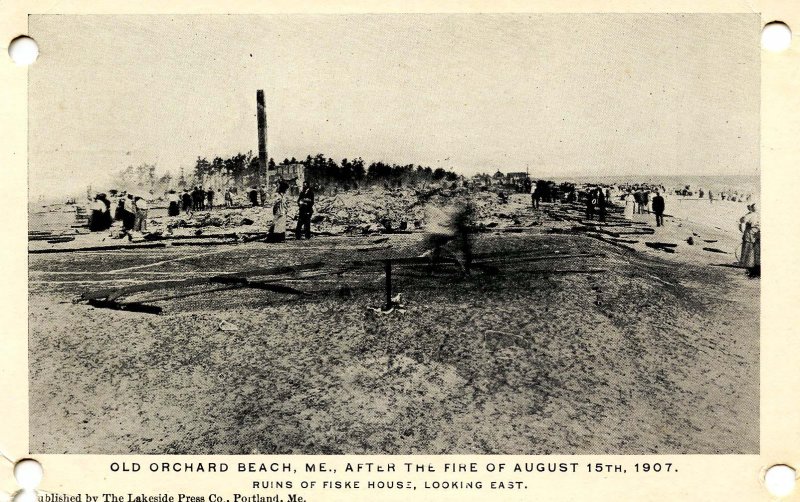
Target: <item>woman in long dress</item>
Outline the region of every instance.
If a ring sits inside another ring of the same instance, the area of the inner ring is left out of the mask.
[[[288,189],[288,184],[282,180],[278,185],[272,207],[273,209],[273,222],[267,240],[269,242],[285,242],[287,205],[285,198],[285,193]]]
[[[98,194],[92,203],[91,208],[91,213],[89,221],[89,229],[93,232],[106,230],[109,226],[107,225],[108,217],[108,208],[104,202],[102,197]]]
[[[739,228],[742,233],[742,241],[739,262],[741,266],[747,268],[749,275],[755,277],[760,275],[760,218],[756,208],[756,204],[750,204],[748,207],[748,213],[740,218]]]
[[[169,204],[168,211],[168,216],[178,216],[180,213],[180,202],[179,197],[175,190],[169,190],[168,195],[168,200]]]
[[[632,194],[628,192],[624,199],[625,203],[624,214],[624,218],[627,220],[633,220],[633,218],[635,207],[635,200]]]

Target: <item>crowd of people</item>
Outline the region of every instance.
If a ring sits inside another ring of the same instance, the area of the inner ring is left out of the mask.
[[[571,200],[585,199],[585,215],[587,220],[593,220],[596,215],[600,222],[605,222],[612,200],[619,198],[623,201],[622,217],[627,220],[633,220],[636,214],[654,214],[657,228],[663,226],[666,206],[662,187],[644,186],[622,186],[613,188],[623,194],[612,194],[611,187],[591,186],[580,192],[573,188]],[[119,229],[111,232],[113,237],[133,239],[134,233],[146,233],[149,203],[146,197],[140,194],[111,191],[112,197],[116,197],[116,204],[112,215],[112,201],[106,193],[97,193],[91,204],[91,213],[89,219],[89,229],[94,232],[110,230],[115,220],[120,222]],[[247,195],[252,206],[271,206],[272,220],[266,241],[275,243],[284,242],[286,238],[288,209],[290,202],[287,195],[290,185],[285,181],[278,181],[272,199],[268,202],[265,188],[251,187]],[[739,264],[752,276],[760,276],[760,221],[755,202],[747,205],[748,212],[739,219],[739,229],[742,235],[741,246],[737,251]],[[166,195],[168,216],[179,216],[182,209],[185,213],[214,210],[216,192],[210,187],[206,189],[197,186],[180,194],[171,189]],[[308,182],[304,182],[297,197],[297,222],[293,232],[296,240],[312,238],[311,225],[315,198],[314,190]],[[530,185],[532,206],[537,209],[543,199],[554,200],[552,187],[542,183]],[[232,207],[236,190],[229,187],[224,194],[225,207]]]
[[[88,224],[90,232],[109,231],[115,220],[120,223],[118,231],[112,232],[112,236],[119,238],[126,237],[132,241],[134,232],[147,233],[147,219],[149,204],[146,197],[136,194],[112,191],[116,197],[116,206],[113,215],[111,210],[112,202],[105,193],[97,193],[90,206],[91,211]],[[286,223],[289,204],[287,193],[290,186],[286,181],[279,181],[272,200],[268,202],[266,188],[251,187],[247,195],[252,206],[264,206],[271,205],[272,219],[267,242],[284,242],[286,233]],[[182,211],[188,215],[197,211],[213,211],[216,193],[212,187],[205,189],[199,185],[191,189],[184,189],[181,194],[172,189],[166,193],[167,215],[171,217],[179,216]],[[309,182],[304,182],[297,198],[298,212],[297,224],[294,233],[296,239],[311,238],[311,222],[314,204],[314,191]],[[233,207],[235,188],[228,188],[224,194],[225,207]]]
[[[127,237],[129,241],[133,239],[133,232],[147,233],[147,219],[149,208],[149,203],[143,195],[122,192],[117,194],[116,205],[112,216],[111,209],[112,203],[104,192],[96,195],[91,206],[91,213],[89,217],[89,231],[105,231],[111,229],[114,219],[120,223],[119,231],[112,236],[119,238]]]

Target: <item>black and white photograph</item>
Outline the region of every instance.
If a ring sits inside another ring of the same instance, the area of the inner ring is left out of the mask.
[[[761,141],[761,16],[755,13],[459,14],[451,13],[299,14],[258,15],[29,15],[27,33],[38,41],[41,58],[28,69],[28,312],[28,352],[29,442],[31,454],[336,455],[581,455],[756,454],[760,453]]]

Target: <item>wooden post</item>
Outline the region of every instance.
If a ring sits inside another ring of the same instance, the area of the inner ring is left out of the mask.
[[[386,279],[385,285],[386,293],[386,304],[384,310],[389,310],[392,306],[392,295],[391,272],[391,260],[384,260]]]
[[[259,163],[258,182],[259,186],[264,185],[268,182],[267,163],[268,163],[267,154],[267,124],[265,102],[263,90],[257,90],[257,111],[258,133],[258,145]]]

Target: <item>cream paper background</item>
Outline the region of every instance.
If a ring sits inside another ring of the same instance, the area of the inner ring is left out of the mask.
[[[65,455],[37,455],[45,471],[40,490],[59,493],[174,493],[231,495],[256,493],[248,488],[252,480],[290,479],[332,479],[299,472],[293,476],[236,473],[235,466],[240,461],[290,461],[300,468],[307,461],[334,463],[340,470],[335,479],[359,479],[365,484],[370,475],[342,476],[341,468],[346,461],[367,461],[431,463],[474,461],[484,465],[489,462],[580,462],[626,463],[629,474],[558,474],[449,476],[398,474],[391,479],[421,482],[426,479],[528,480],[528,491],[410,491],[258,490],[258,494],[297,493],[309,500],[554,500],[771,500],[763,484],[763,473],[770,464],[783,463],[800,467],[800,308],[797,283],[800,272],[798,206],[800,143],[800,23],[800,3],[789,1],[610,1],[606,2],[452,1],[280,1],[266,2],[160,1],[140,2],[16,0],[0,3],[0,39],[4,48],[13,37],[27,32],[27,14],[288,13],[491,12],[760,12],[763,23],[781,19],[797,31],[792,49],[779,54],[762,51],[761,142],[762,222],[764,236],[761,319],[761,455],[725,455],[497,457],[493,456],[403,457],[204,457]],[[27,69],[15,66],[5,54],[0,55],[0,237],[0,260],[2,355],[0,370],[0,450],[8,459],[0,459],[0,491],[15,492],[12,461],[28,455],[27,304],[27,165]],[[151,461],[227,461],[235,471],[224,474],[149,473],[147,466]],[[633,462],[672,462],[678,473],[630,473]],[[111,461],[141,462],[143,470],[137,474],[109,472]],[[789,499],[800,500],[800,488]]]

